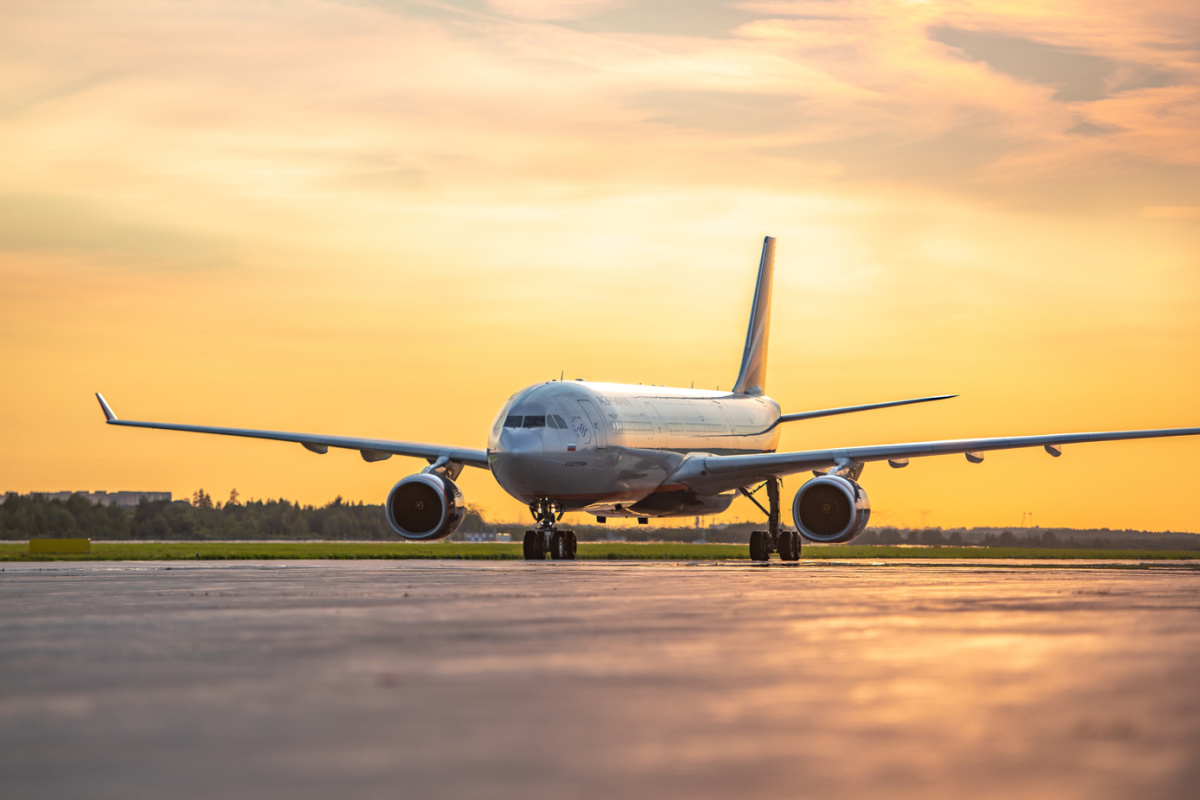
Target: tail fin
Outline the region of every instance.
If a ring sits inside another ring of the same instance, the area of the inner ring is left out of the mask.
[[[734,393],[762,396],[765,391],[766,365],[770,320],[770,312],[775,246],[775,238],[768,236],[764,240],[755,293],[740,371],[733,389]]]

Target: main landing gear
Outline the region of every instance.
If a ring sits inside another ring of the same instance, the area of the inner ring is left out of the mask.
[[[537,522],[537,529],[524,532],[523,553],[525,560],[544,560],[548,554],[553,560],[575,560],[577,549],[576,534],[572,531],[557,530],[555,523],[562,517],[563,512],[556,502],[549,500],[539,500],[529,506]]]
[[[763,484],[767,490],[769,509],[763,507],[752,495],[759,490],[750,491],[740,488],[741,493],[757,505],[768,515],[768,531],[752,531],[749,542],[750,556],[753,561],[768,561],[772,552],[778,552],[782,561],[799,561],[801,554],[801,539],[798,532],[781,529],[780,494],[781,480],[777,477],[772,477]]]

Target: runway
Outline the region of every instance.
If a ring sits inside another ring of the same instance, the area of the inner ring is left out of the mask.
[[[687,798],[1193,798],[1200,790],[1200,571],[1187,563],[1124,566],[866,562],[777,564],[683,563],[323,562],[6,563],[0,577],[0,783],[5,798],[599,798],[622,797]]]

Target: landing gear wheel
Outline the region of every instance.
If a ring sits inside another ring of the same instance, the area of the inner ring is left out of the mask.
[[[769,558],[768,545],[768,538],[766,532],[762,531],[752,531],[749,544],[751,561],[767,561]]]
[[[557,531],[553,533],[551,540],[551,558],[557,560],[573,560],[576,558],[577,546],[577,539],[574,531]]]
[[[778,538],[778,552],[782,561],[794,561],[793,553],[794,543],[791,532],[787,531],[780,531]]]
[[[540,531],[526,531],[523,543],[523,553],[525,560],[545,560],[545,541],[544,537]]]
[[[781,531],[779,538],[779,548],[781,560],[794,562],[800,560],[801,546],[801,541],[798,532],[792,531]]]

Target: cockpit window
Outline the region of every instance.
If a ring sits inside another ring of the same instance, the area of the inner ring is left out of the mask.
[[[528,428],[541,428],[546,426],[546,416],[542,415],[528,415],[524,417],[524,423],[523,427]]]
[[[568,427],[563,419],[563,418],[558,415],[548,415],[548,421],[551,427],[564,430]]]
[[[522,427],[524,417],[520,415],[509,415],[504,423],[504,427],[509,428],[518,428]]]

